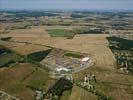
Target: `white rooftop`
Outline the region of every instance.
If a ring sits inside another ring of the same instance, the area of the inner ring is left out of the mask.
[[[86,57],[81,59],[82,62],[85,62],[91,59],[88,57]]]
[[[58,68],[55,70],[59,71],[63,71],[61,70],[67,71],[71,71],[69,69],[62,67],[63,68]]]

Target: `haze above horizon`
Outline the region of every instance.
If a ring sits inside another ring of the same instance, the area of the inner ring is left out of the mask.
[[[24,1],[20,0],[0,0],[0,10],[49,10],[47,9],[53,10],[57,10],[55,9],[60,10],[133,10],[133,0],[22,0]]]

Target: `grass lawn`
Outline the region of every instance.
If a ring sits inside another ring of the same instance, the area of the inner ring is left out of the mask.
[[[66,56],[76,58],[82,58],[83,57],[80,53],[72,52],[67,52],[63,55]]]
[[[58,29],[51,29],[53,30],[48,30],[48,34],[49,33],[51,37],[73,37],[74,36],[74,32],[73,34],[70,30]]]

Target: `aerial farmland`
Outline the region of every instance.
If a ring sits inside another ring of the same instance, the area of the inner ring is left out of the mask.
[[[0,28],[0,91],[0,99],[3,100],[7,97],[14,98],[14,100],[132,100],[133,98],[133,37],[133,24],[132,26],[133,15],[131,12],[127,12],[123,13],[119,12],[115,13],[111,12],[96,13],[92,12],[64,12],[60,11],[32,12],[8,12],[0,11],[0,17],[1,21]]]

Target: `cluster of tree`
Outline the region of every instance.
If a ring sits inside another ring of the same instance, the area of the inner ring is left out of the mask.
[[[23,25],[21,26],[13,26],[12,25],[11,30],[18,29],[28,29],[32,27],[29,25]]]
[[[67,90],[71,90],[73,85],[73,83],[69,80],[68,80],[65,78],[61,78],[51,87],[50,87],[45,96],[46,99],[52,98],[52,100],[55,100],[55,97],[59,98],[63,93],[63,92]]]
[[[2,37],[1,40],[6,41],[8,41],[12,38],[10,37]]]
[[[47,23],[42,23],[42,25],[49,25],[47,26],[57,25],[68,26],[72,24],[70,23],[58,23],[60,22],[56,23],[49,22]]]
[[[133,55],[131,53],[127,52],[123,53],[120,51],[119,52],[115,52],[115,56],[117,61],[117,66],[120,67],[125,67],[126,69],[131,71],[132,73],[133,71],[133,65],[132,67],[133,63]]]
[[[107,37],[107,39],[108,39],[110,44],[111,44],[110,48],[113,52],[115,55],[117,62],[117,67],[120,68],[122,67],[123,69],[124,67],[131,72],[133,72],[133,65],[132,67],[133,63],[133,47],[132,43],[133,45],[133,40],[128,40],[116,37]]]
[[[74,18],[80,18],[87,17],[83,14],[72,14],[71,17]]]
[[[77,29],[73,31],[77,34],[100,34],[104,32],[106,30],[103,28],[85,28],[83,29]]]
[[[11,16],[20,17],[18,18],[25,17],[34,17],[47,16],[54,16],[58,15],[52,12],[48,12],[36,11],[20,11],[22,12],[18,11],[7,11],[7,13],[9,13],[14,14]]]
[[[129,40],[117,37],[107,37],[107,41],[108,39],[109,43],[112,44],[112,47],[111,48],[111,49],[120,50],[132,50],[133,46],[133,40]],[[118,44],[113,44],[112,43],[112,41],[117,43]],[[116,46],[119,48],[117,48],[114,46],[113,45],[118,45]]]
[[[1,47],[0,48],[0,68],[3,67],[7,66],[5,67],[7,67],[12,64],[20,61],[20,57],[19,56],[15,54],[11,51],[8,49]]]
[[[0,48],[0,55],[5,52],[4,50]]]
[[[39,57],[36,57],[39,58],[37,60],[35,60],[36,58],[35,58],[35,55],[37,55],[38,56],[37,54],[34,54],[34,57],[33,58],[32,57],[30,58],[30,57],[24,56],[17,53],[18,53],[3,46],[0,46],[0,58],[1,58],[1,55],[4,56],[5,59],[5,55],[8,55],[9,56],[10,55],[11,58],[8,57],[8,60],[3,60],[3,58],[2,58],[2,61],[4,61],[3,63],[0,61],[1,63],[0,63],[0,67],[4,67],[4,66],[10,66],[10,64],[12,64],[12,63],[24,63],[27,62],[33,64],[39,67],[41,67],[47,71],[49,71],[49,69],[46,67],[41,65],[40,62],[37,61],[40,61],[40,59],[41,59],[46,56],[49,51],[43,52],[43,51],[41,53],[39,53]],[[40,55],[43,53],[43,56]],[[5,55],[2,55],[4,53]],[[34,60],[33,58],[35,58]],[[44,55],[45,55],[45,56]],[[1,59],[0,59],[1,60]],[[39,59],[39,60],[38,60]]]
[[[112,29],[121,30],[133,30],[133,29],[132,25],[131,25],[127,23],[113,23],[115,24],[110,24],[112,25]]]
[[[113,98],[102,93],[100,93],[100,91],[99,91],[95,88],[94,84],[95,84],[96,81],[95,79],[94,80],[91,80],[89,79],[89,81],[88,80],[83,82],[79,82],[79,83],[77,83],[77,86],[78,86],[86,90],[86,91],[91,92],[92,94],[96,95],[98,99],[98,100],[115,100]],[[94,77],[93,77],[94,78]],[[86,80],[86,79],[85,80]],[[88,82],[87,81],[88,81]],[[90,83],[91,83],[91,84]],[[92,84],[93,83],[93,84]]]
[[[50,48],[49,50],[43,51],[35,52],[31,54],[27,55],[27,57],[35,61],[40,61],[46,57],[49,53],[51,50]]]

